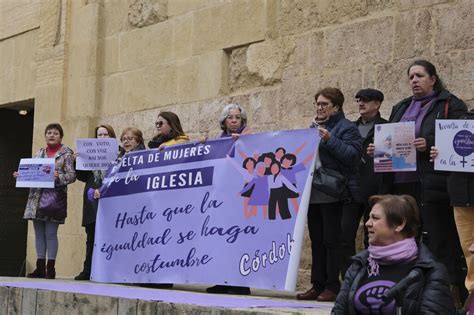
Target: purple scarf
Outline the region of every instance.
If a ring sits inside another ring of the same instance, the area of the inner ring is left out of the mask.
[[[421,125],[422,121],[426,114],[429,107],[428,105],[438,96],[438,92],[433,91],[429,95],[422,97],[417,97],[413,96],[411,103],[401,118],[399,122],[406,122],[415,121],[415,132],[417,138],[420,133]]]
[[[224,130],[220,136],[220,138],[232,137],[232,133],[234,133],[241,134],[246,127],[246,125],[242,125],[236,132],[234,132],[228,133],[227,130]]]
[[[370,245],[368,248],[369,253],[368,262],[369,263],[367,269],[368,273],[368,277],[375,276],[379,276],[379,265],[390,265],[400,263],[408,262],[413,260],[417,258],[418,247],[414,238],[408,238],[401,241],[385,246],[376,246]]]

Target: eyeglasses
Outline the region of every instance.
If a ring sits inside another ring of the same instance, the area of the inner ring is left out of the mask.
[[[135,140],[135,138],[131,136],[125,136],[121,138],[122,143],[123,142],[127,142],[126,141],[130,142]]]
[[[168,123],[165,121],[157,121],[155,122],[155,126],[156,128],[160,128],[164,125],[163,124]]]
[[[236,116],[232,115],[229,115],[225,118],[228,120],[233,120],[233,119],[237,120],[241,120],[241,116],[239,115],[240,116],[234,115]]]
[[[322,109],[326,108],[331,105],[330,103],[326,102],[319,102],[313,101],[313,105],[315,105],[317,107],[321,107]]]

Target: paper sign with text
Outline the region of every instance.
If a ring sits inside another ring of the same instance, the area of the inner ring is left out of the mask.
[[[16,179],[16,187],[21,188],[54,188],[54,182],[55,158],[26,158],[20,160],[18,171],[18,176]]]
[[[312,173],[319,137],[315,129],[303,129],[242,136],[237,140],[227,138],[200,143],[190,143],[159,150],[145,150],[125,155],[119,164],[109,170],[104,182],[102,197],[99,202],[91,280],[102,282],[208,284],[233,285],[282,290],[294,290],[295,286],[310,194]]]
[[[116,160],[118,153],[118,141],[114,138],[99,138],[101,139],[92,138],[90,139],[76,139],[76,145],[78,157],[76,159],[76,170],[105,170]]]
[[[375,125],[374,142],[375,147],[374,158],[374,172],[399,172],[416,171],[416,150],[413,144],[415,137],[415,122],[401,122],[399,123],[390,123],[378,125]]]
[[[461,172],[474,172],[474,120],[436,120],[435,139],[435,145],[438,150],[438,155],[434,162],[434,169],[439,170]]]

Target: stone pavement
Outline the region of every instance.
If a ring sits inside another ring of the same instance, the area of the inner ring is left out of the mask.
[[[254,289],[251,296],[216,295],[204,293],[206,286],[198,285],[175,285],[173,289],[153,289],[127,285],[94,283],[87,281],[75,281],[68,279],[45,280],[7,277],[0,277],[0,315],[7,314],[41,315],[46,314],[148,314],[259,314],[309,314],[314,315],[329,314],[333,303],[319,303],[296,301],[294,293]]]

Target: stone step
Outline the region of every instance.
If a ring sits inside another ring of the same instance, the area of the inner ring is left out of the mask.
[[[22,314],[26,315],[75,314],[98,314],[102,315],[149,314],[205,314],[214,315],[221,314],[225,315],[242,314],[309,314],[314,315],[329,314],[333,303],[320,303],[295,300],[295,293],[252,289],[252,295],[246,296],[205,294],[205,286],[191,285],[174,285],[173,289],[154,289],[141,287],[137,285],[125,285],[96,283],[88,281],[76,281],[68,279],[58,279],[54,280],[0,277],[0,315]]]

